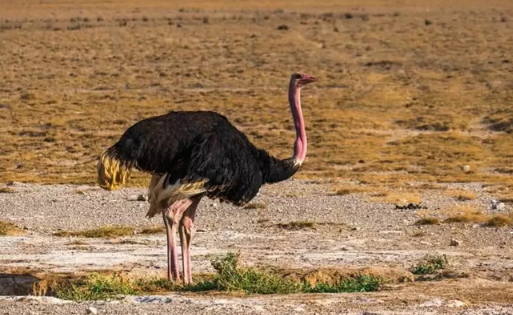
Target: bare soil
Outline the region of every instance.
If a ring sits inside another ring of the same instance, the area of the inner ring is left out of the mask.
[[[440,210],[463,204],[475,207],[486,213],[508,213],[510,205],[500,210],[491,210],[491,199],[496,198],[478,183],[446,185],[444,189],[424,190],[421,195],[423,209],[397,209],[395,204],[377,200],[367,193],[334,195],[332,183],[293,180],[263,188],[254,202],[259,204],[258,209],[241,209],[206,199],[201,202],[196,222],[198,232],[193,244],[193,269],[195,273],[212,272],[209,260],[214,256],[230,252],[240,252],[243,264],[304,271],[320,270],[326,272],[334,268],[350,271],[360,269],[379,275],[386,275],[398,281],[377,292],[369,293],[261,296],[248,296],[217,294],[168,294],[171,301],[157,299],[153,301],[170,311],[183,311],[187,314],[214,310],[228,313],[269,311],[275,313],[306,312],[361,314],[365,311],[380,314],[430,314],[435,313],[458,314],[486,314],[485,309],[502,310],[503,314],[513,313],[513,240],[511,227],[491,228],[476,224],[445,224],[418,227],[414,223],[429,210]],[[10,186],[15,192],[0,194],[0,217],[5,218],[26,229],[26,235],[1,237],[0,245],[0,295],[24,295],[32,292],[32,284],[53,274],[68,273],[76,274],[100,270],[114,270],[136,275],[165,275],[165,234],[131,236],[107,239],[51,236],[58,230],[81,230],[111,225],[145,227],[163,224],[157,219],[149,220],[143,217],[148,205],[146,201],[137,201],[137,196],[146,192],[142,189],[130,189],[108,192],[95,187],[66,185],[40,185],[16,183]],[[137,312],[150,314],[161,309],[147,303],[149,298],[126,298],[121,304],[95,303],[48,305],[44,302],[17,302],[3,298],[0,303],[14,313],[21,308],[38,313],[50,312],[84,311],[90,304],[100,309],[102,313],[119,312],[126,308],[126,303],[136,303]],[[450,264],[447,270],[435,277],[413,279],[410,270],[427,253],[447,254]],[[296,230],[282,229],[277,224],[295,221],[313,222],[313,227]],[[447,192],[455,189],[471,191],[477,196],[474,200],[460,201]],[[459,242],[459,246],[450,246],[453,239]]]

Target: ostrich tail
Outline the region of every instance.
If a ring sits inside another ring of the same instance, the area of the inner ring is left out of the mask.
[[[127,162],[116,158],[116,151],[112,148],[103,153],[100,159],[97,166],[98,176],[98,182],[100,187],[107,190],[113,190],[118,188],[125,183],[129,176],[133,163]]]

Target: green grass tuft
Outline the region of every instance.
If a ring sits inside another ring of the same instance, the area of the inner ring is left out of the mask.
[[[444,269],[447,267],[448,261],[446,255],[436,254],[429,254],[423,257],[423,258],[417,265],[412,268],[412,273],[417,275],[426,274],[430,274],[434,273],[438,270]]]
[[[110,274],[93,273],[78,279],[62,281],[51,288],[51,292],[57,297],[76,301],[110,299],[123,295],[153,294],[171,291],[187,291],[191,292],[210,291],[241,292],[247,294],[270,294],[309,293],[365,292],[378,290],[382,283],[382,278],[366,275],[359,275],[341,280],[334,284],[320,282],[312,285],[304,280],[297,280],[287,279],[282,275],[273,271],[254,268],[238,267],[239,255],[231,253],[223,257],[214,259],[211,262],[217,273],[198,276],[195,276],[197,283],[185,286],[172,283],[166,279],[154,278],[144,278],[134,279],[118,273]]]
[[[381,278],[373,276],[367,275],[358,275],[357,277],[340,281],[338,284],[334,285],[323,283],[319,283],[312,287],[310,285],[306,284],[302,292],[313,293],[332,293],[355,292],[369,292],[378,290],[383,282]]]
[[[92,273],[83,278],[59,284],[53,289],[56,297],[63,299],[78,301],[91,300],[110,299],[115,297],[118,295],[131,295],[136,294],[135,283],[131,280],[118,273],[109,275],[105,275],[97,273]]]
[[[240,291],[245,293],[254,294],[292,293],[301,291],[301,284],[283,279],[280,275],[271,272],[259,270],[252,268],[242,268],[238,267],[238,255],[231,253],[224,257],[215,259],[211,263],[217,273],[213,279],[190,286],[185,288],[186,290],[195,291],[213,290],[226,291]]]

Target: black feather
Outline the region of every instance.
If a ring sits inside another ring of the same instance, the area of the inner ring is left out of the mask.
[[[218,198],[238,205],[242,205],[248,202],[256,195],[263,184],[276,182],[287,179],[295,173],[299,168],[292,159],[279,160],[271,156],[264,150],[258,149],[222,115],[208,111],[191,111],[187,112],[171,112],[165,115],[148,118],[137,123],[128,129],[116,144],[108,150],[110,156],[114,156],[119,160],[131,165],[142,171],[160,174],[168,174],[166,181],[174,184],[178,179],[183,183],[190,183],[202,180],[207,180],[206,186],[208,196],[212,198]]]

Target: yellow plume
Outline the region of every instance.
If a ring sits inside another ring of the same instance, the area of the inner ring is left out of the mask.
[[[125,163],[119,160],[112,157],[106,151],[101,157],[99,162],[97,166],[98,176],[98,182],[101,188],[109,190],[113,190],[118,188],[125,183],[128,178],[130,173],[131,167],[130,163]]]

